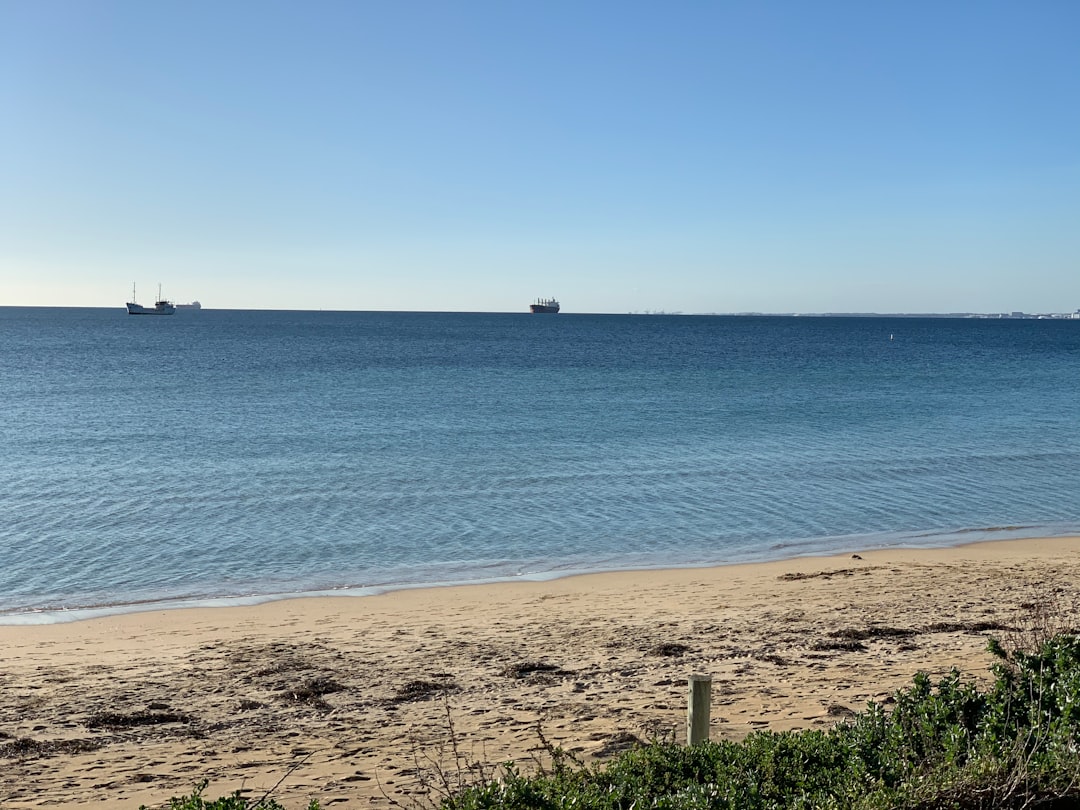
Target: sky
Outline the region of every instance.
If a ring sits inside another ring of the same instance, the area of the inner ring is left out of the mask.
[[[123,307],[135,282],[143,304],[157,295],[217,308],[519,312],[538,297],[557,296],[566,312],[1070,312],[1080,308],[1080,8],[1076,0],[652,2],[469,0],[228,1],[0,0],[0,305]]]

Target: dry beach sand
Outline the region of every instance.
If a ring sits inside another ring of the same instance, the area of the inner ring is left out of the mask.
[[[326,807],[383,807],[417,797],[417,763],[425,767],[445,749],[452,722],[460,753],[480,761],[528,760],[538,743],[537,723],[547,739],[588,761],[609,755],[636,739],[685,734],[686,677],[693,672],[713,675],[712,738],[738,738],[757,728],[785,729],[823,726],[888,695],[921,670],[937,675],[956,667],[975,678],[987,677],[986,636],[1026,625],[1037,605],[1052,604],[1062,626],[1080,625],[1075,610],[1080,579],[1080,537],[986,543],[940,550],[890,550],[744,566],[592,575],[561,580],[404,591],[378,596],[286,600],[253,607],[157,611],[45,626],[0,628],[0,808],[160,805],[209,778],[209,797],[242,788],[256,797],[284,777],[274,796],[288,807],[301,807],[314,796]]]

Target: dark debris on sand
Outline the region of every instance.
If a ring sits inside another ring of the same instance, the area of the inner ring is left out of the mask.
[[[939,622],[927,626],[924,632],[931,633],[965,632],[970,633],[976,633],[992,631],[1012,631],[1016,629],[997,621],[979,621],[975,622]]]
[[[864,628],[851,628],[832,631],[828,635],[833,638],[845,639],[853,641],[862,641],[870,639],[891,638],[905,638],[915,635],[919,632],[913,629],[887,626],[871,626]]]
[[[810,648],[816,651],[832,651],[863,652],[868,649],[865,645],[858,641],[847,639],[838,639],[836,640],[826,640],[815,642]]]
[[[21,737],[0,746],[0,759],[21,759],[42,758],[57,755],[67,755],[83,753],[93,751],[101,747],[102,741],[91,739],[76,739],[45,741],[40,741],[25,737]]]
[[[92,729],[102,728],[107,729],[117,729],[166,724],[171,723],[191,723],[191,717],[180,713],[156,711],[139,711],[130,713],[108,712],[100,712],[89,716],[84,724],[87,728]]]
[[[871,571],[871,567],[864,568],[853,568],[837,569],[814,572],[802,572],[786,573],[777,577],[782,581],[798,581],[817,578],[829,579],[835,576],[850,576],[856,573],[865,573]]]
[[[541,675],[560,676],[572,674],[555,665],[544,662],[534,661],[530,662],[518,662],[508,665],[501,670],[499,674],[505,677],[520,679]]]
[[[344,691],[345,687],[331,677],[323,675],[306,680],[298,685],[286,687],[282,690],[285,694],[286,699],[297,701],[310,701],[320,698],[324,695]]]
[[[391,703],[402,703],[427,699],[440,694],[444,694],[455,690],[458,686],[451,680],[444,680],[440,682],[428,681],[418,679],[407,682],[397,689],[394,695],[387,701]]]
[[[601,758],[610,757],[624,752],[632,748],[643,745],[643,741],[633,734],[629,732],[623,731],[615,734],[609,737],[602,746],[593,752],[594,756]]]
[[[648,650],[648,654],[653,656],[674,657],[682,656],[690,650],[689,646],[685,644],[675,642],[659,643]]]

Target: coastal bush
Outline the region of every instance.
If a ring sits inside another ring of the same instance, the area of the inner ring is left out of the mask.
[[[267,794],[258,799],[250,799],[243,797],[239,790],[227,796],[212,800],[203,799],[202,794],[208,784],[205,780],[187,796],[170,798],[167,810],[287,810]],[[311,800],[306,810],[319,810],[320,806],[318,800]],[[142,805],[139,810],[150,810]]]
[[[710,742],[690,748],[662,742],[638,747],[603,765],[577,765],[554,751],[556,768],[536,775],[525,775],[508,763],[498,777],[441,798],[442,810],[693,810],[883,810],[888,807],[915,810],[981,810],[1035,807],[1054,809],[1080,806],[1080,638],[1063,634],[1044,641],[1036,650],[1007,650],[993,640],[989,647],[998,657],[993,685],[984,692],[954,671],[935,682],[921,673],[887,705],[875,704],[832,729],[777,733],[756,731],[740,742]]]

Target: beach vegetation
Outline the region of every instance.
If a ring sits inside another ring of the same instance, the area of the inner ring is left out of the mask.
[[[756,731],[739,741],[712,741],[692,746],[676,744],[670,737],[642,743],[630,734],[609,761],[589,764],[547,741],[538,727],[539,746],[532,765],[508,762],[495,769],[462,754],[447,703],[450,756],[417,757],[418,785],[395,798],[382,792],[389,804],[413,810],[787,810],[1063,810],[1080,806],[1080,637],[1073,633],[1049,633],[1045,625],[988,643],[995,658],[990,686],[982,686],[954,670],[936,679],[922,673],[888,699],[846,716],[831,728],[784,732]],[[203,798],[204,783],[188,796],[172,799],[168,810],[286,810],[268,794],[255,801],[238,793],[211,801]]]
[[[203,792],[209,783],[204,781],[188,795],[181,797],[175,797],[169,800],[168,810],[287,810],[268,793],[258,798],[246,798],[241,791],[236,791],[226,796],[211,800],[203,798]],[[312,799],[308,805],[306,810],[321,810],[318,800]],[[139,810],[150,810],[143,805]]]
[[[922,673],[885,703],[874,703],[829,729],[783,732],[755,731],[741,741],[714,741],[690,747],[659,741],[637,746],[602,764],[585,765],[550,747],[553,766],[529,773],[508,762],[496,776],[427,801],[443,810],[723,810],[886,810],[989,810],[993,808],[1063,808],[1080,806],[1080,638],[1068,634],[1038,639],[1038,647],[1025,650],[990,641],[990,650],[997,655],[992,686],[981,688],[955,671],[935,680]]]

